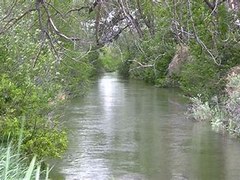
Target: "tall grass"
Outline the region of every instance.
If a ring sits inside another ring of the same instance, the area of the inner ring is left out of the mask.
[[[36,179],[34,180],[44,179],[48,179],[49,172],[49,168],[48,167],[45,171],[41,171],[41,163],[36,161],[36,156],[33,157],[30,163],[28,158],[24,158],[21,154],[17,153],[17,148],[13,148],[15,147],[10,143],[6,146],[2,145],[0,147],[0,179],[3,180],[29,180]]]

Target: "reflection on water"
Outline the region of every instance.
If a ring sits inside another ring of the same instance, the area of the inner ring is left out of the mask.
[[[115,179],[126,180],[133,179],[139,180],[143,179],[156,180],[160,179],[167,180],[215,180],[228,179],[232,180],[239,179],[240,171],[240,144],[227,137],[222,136],[211,131],[208,125],[198,123],[194,123],[185,118],[184,98],[174,89],[160,89],[149,86],[141,82],[131,80],[129,81],[123,80],[115,74],[106,74],[98,81],[84,100],[76,99],[68,105],[65,117],[66,124],[70,131],[70,144],[69,149],[63,159],[56,162],[55,168],[52,175],[53,179],[59,180],[60,178],[70,180],[92,179],[101,180]]]

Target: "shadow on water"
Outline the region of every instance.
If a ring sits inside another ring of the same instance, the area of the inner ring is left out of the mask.
[[[127,180],[131,179],[138,180],[156,180],[160,179],[167,180],[205,180],[238,179],[240,174],[240,144],[228,138],[212,132],[208,125],[200,123],[195,123],[185,118],[185,109],[186,101],[176,89],[160,89],[147,85],[142,82],[133,80],[124,80],[118,77],[115,73],[105,75],[99,79],[87,96],[84,100],[77,99],[73,100],[67,107],[65,117],[66,125],[69,129],[70,133],[69,137],[70,141],[69,148],[62,160],[55,161],[55,167],[52,173],[52,178],[57,180],[64,179],[70,180],[91,179],[103,180],[108,179],[112,179]]]

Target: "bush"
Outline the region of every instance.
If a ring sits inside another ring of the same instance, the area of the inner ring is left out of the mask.
[[[118,67],[118,71],[120,75],[126,78],[128,78],[130,75],[130,71],[129,73],[131,62],[129,61],[125,61],[121,63]]]
[[[202,101],[199,97],[201,96],[197,97],[191,98],[192,103],[191,112],[191,117],[195,119],[195,120],[204,121],[210,121],[212,118],[214,114],[213,110],[210,107],[208,102],[202,102]]]
[[[34,41],[38,36],[39,31],[25,31],[24,28],[30,24],[30,20],[25,20],[27,21],[19,23],[17,27],[5,34],[0,40],[0,60],[1,64],[0,71],[0,133],[1,135],[0,140],[4,145],[11,139],[13,144],[17,144],[20,134],[22,119],[25,119],[25,126],[23,131],[24,139],[21,146],[21,150],[25,153],[31,156],[35,153],[40,158],[45,158],[51,156],[58,157],[63,153],[66,148],[67,141],[67,137],[65,132],[60,125],[57,118],[48,116],[48,114],[54,110],[55,104],[50,103],[58,94],[63,88],[61,82],[56,79],[57,63],[50,49],[47,48],[47,41],[37,61],[35,63],[34,58],[39,45]]]
[[[147,37],[138,44],[133,45],[133,48],[130,49],[130,52],[123,54],[126,61],[122,64],[121,68],[121,72],[126,73],[127,70],[129,74],[132,78],[140,79],[144,80],[144,81],[158,86],[163,84],[162,81],[164,81],[167,75],[168,66],[174,56],[176,43],[175,45],[172,34],[168,30],[164,29],[165,36],[163,37],[159,31],[154,38],[150,37]]]
[[[228,95],[228,99],[225,104],[227,112],[228,112],[230,118],[229,123],[230,124],[229,129],[231,132],[235,132],[236,133],[240,136],[240,74],[236,75],[235,75],[228,78],[229,80],[227,84]]]
[[[184,92],[186,94],[192,97],[196,97],[200,92],[201,94],[201,98],[205,101],[209,99],[215,95],[220,93],[222,89],[223,84],[222,86],[220,79],[220,72],[219,68],[214,62],[210,61],[203,55],[196,57],[192,56],[192,60],[187,62],[183,67],[181,72],[180,73],[180,87]]]
[[[10,137],[13,142],[17,142],[20,133],[22,117],[26,118],[26,122],[23,134],[24,134],[25,138],[22,145],[22,149],[26,152],[30,154],[36,154],[41,157],[54,156],[58,158],[62,152],[66,149],[66,145],[67,141],[65,132],[58,126],[54,119],[52,119],[47,122],[47,117],[45,114],[51,110],[48,101],[50,97],[50,94],[42,89],[42,88],[30,83],[22,82],[21,86],[12,80],[8,76],[2,75],[0,81],[0,130],[1,136],[0,138],[1,142],[6,142]]]

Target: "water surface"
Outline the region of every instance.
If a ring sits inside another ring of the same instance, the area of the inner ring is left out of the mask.
[[[207,180],[219,180],[223,179],[232,180],[240,179],[240,145],[238,141],[211,131],[208,125],[200,123],[195,123],[185,117],[186,105],[186,100],[176,89],[159,89],[135,80],[124,80],[120,78],[114,73],[109,73],[104,75],[96,82],[87,96],[83,99],[76,99],[69,103],[66,109],[65,117],[66,125],[70,132],[69,137],[70,141],[69,148],[63,159],[56,162],[52,177],[54,179],[79,180],[84,179],[95,180],[106,180],[110,179],[129,180]]]

